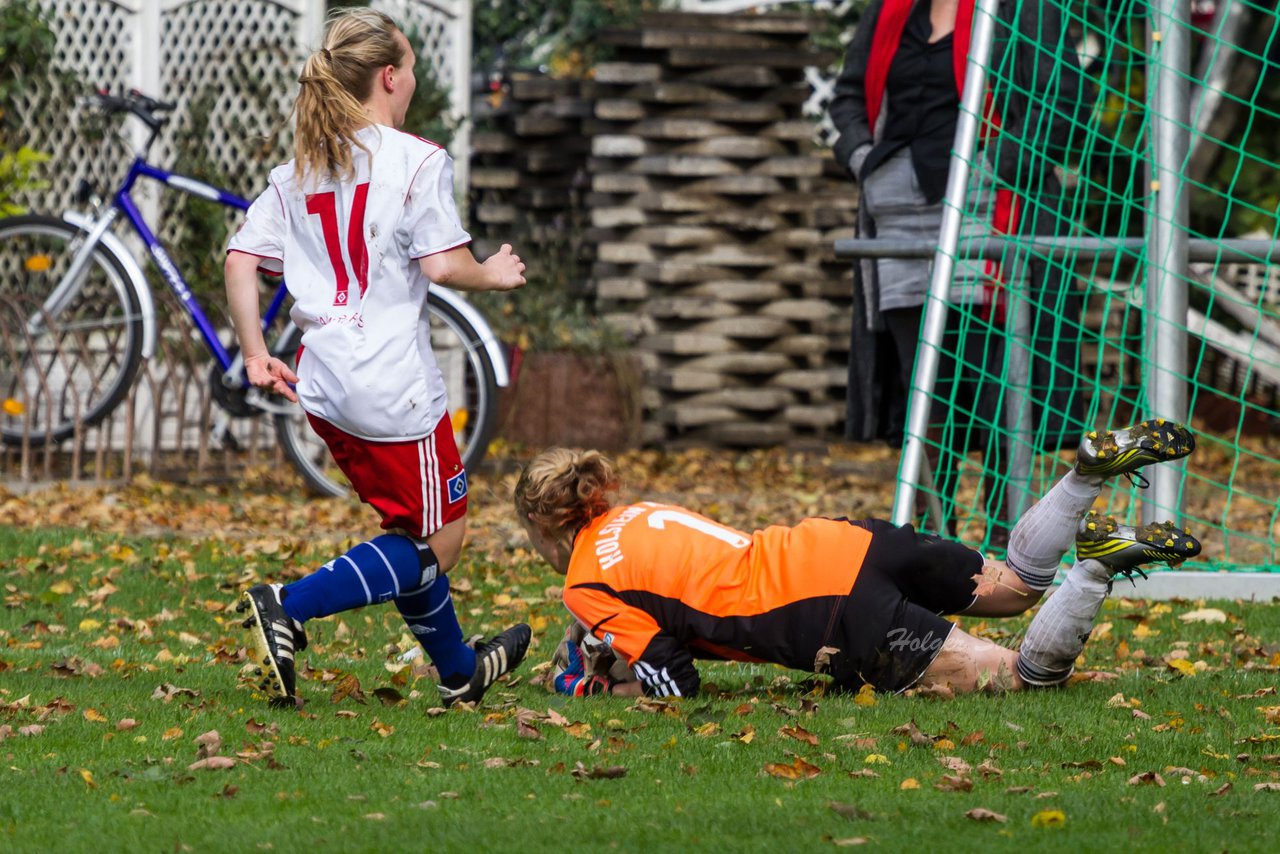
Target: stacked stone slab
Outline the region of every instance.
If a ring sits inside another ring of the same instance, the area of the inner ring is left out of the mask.
[[[814,123],[801,113],[808,91],[803,68],[833,60],[812,45],[813,19],[786,15],[733,16],[659,13],[646,15],[637,28],[604,32],[602,39],[616,50],[612,61],[597,66],[589,95],[594,117],[583,124],[590,141],[588,209],[597,256],[593,270],[596,295],[611,321],[633,337],[646,370],[644,439],[750,446],[837,435],[844,414],[851,285],[849,264],[835,261],[831,248],[835,238],[851,236],[856,200],[851,184],[834,170],[829,151],[814,146]]]
[[[532,261],[545,261],[544,256],[576,230],[581,215],[584,168],[590,143],[583,133],[582,120],[590,116],[591,106],[582,96],[582,81],[518,73],[500,102],[481,97],[474,106],[478,130],[474,135],[470,179],[470,228],[482,257],[495,250],[503,242],[518,242],[520,251]]]

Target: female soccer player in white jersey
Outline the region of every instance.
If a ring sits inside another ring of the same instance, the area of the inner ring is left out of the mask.
[[[259,686],[275,703],[295,703],[295,654],[307,645],[303,624],[310,619],[391,599],[439,671],[442,702],[477,701],[499,676],[519,665],[530,639],[529,627],[520,623],[474,649],[466,645],[450,599],[447,572],[456,564],[464,537],[467,487],[446,405],[446,388],[431,349],[426,299],[431,284],[466,290],[508,290],[524,286],[524,265],[508,245],[480,264],[472,256],[454,204],[451,158],[439,145],[399,131],[415,88],[414,55],[406,37],[386,15],[364,8],[342,10],[329,20],[321,48],[306,60],[294,109],[296,120],[295,158],[271,171],[269,186],[255,201],[228,247],[225,272],[229,304],[251,383],[299,401],[358,495],[380,513],[385,534],[360,544],[296,583],[256,585],[244,593],[237,609],[248,612],[261,671]],[[260,324],[257,271],[284,275],[294,304],[290,314],[303,332],[297,375],[267,352]]]

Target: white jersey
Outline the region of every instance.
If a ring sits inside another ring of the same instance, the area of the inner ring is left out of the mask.
[[[254,201],[240,230],[231,239],[227,249],[260,257],[262,271],[283,275],[294,302],[290,316],[303,332],[297,391],[303,409],[356,436],[383,441],[418,439],[430,434],[446,410],[446,388],[431,348],[427,310],[428,280],[420,270],[420,258],[467,244],[471,236],[461,227],[454,202],[452,162],[447,152],[435,144],[385,126],[369,126],[357,134],[373,155],[353,147],[354,179],[338,182],[307,177],[305,187],[298,184],[294,160],[272,170],[269,187]]]

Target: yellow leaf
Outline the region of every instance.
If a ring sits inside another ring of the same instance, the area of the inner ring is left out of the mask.
[[[891,764],[887,757],[881,754],[870,754],[865,757],[864,762],[866,764]]]
[[[87,786],[92,789],[96,789],[99,787],[94,780],[93,773],[88,769],[81,768],[79,771],[80,776]]]
[[[864,684],[858,691],[853,700],[856,705],[867,707],[876,706],[877,700],[874,694],[874,688],[869,684]]]
[[[106,717],[95,709],[89,708],[84,710],[83,715],[87,721],[97,723],[103,723],[107,721]]]
[[[1066,817],[1064,812],[1060,810],[1042,810],[1034,815],[1031,820],[1031,826],[1038,828],[1062,827],[1066,821]]]
[[[900,785],[900,790],[913,790],[921,788],[919,782],[914,778],[906,778]]]
[[[79,627],[79,631],[93,631],[101,628],[102,624],[100,621],[93,619],[85,619],[80,622]]]
[[[172,727],[164,732],[162,736],[162,740],[168,741],[176,738],[180,738],[183,734],[183,730],[178,727]]]
[[[942,738],[934,742],[933,749],[938,750],[950,750],[954,749],[956,745],[950,739]]]
[[[1169,667],[1187,677],[1193,676],[1197,673],[1194,664],[1186,659],[1173,659],[1167,662]]]
[[[65,580],[61,580],[51,585],[50,590],[52,592],[61,595],[68,595],[75,591],[72,584]]]

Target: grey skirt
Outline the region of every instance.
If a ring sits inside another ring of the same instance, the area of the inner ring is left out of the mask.
[[[861,188],[861,203],[865,213],[874,224],[876,239],[926,241],[936,246],[939,239],[944,203],[929,204],[921,192],[908,149],[902,149],[864,178]],[[876,308],[880,311],[922,306],[929,290],[933,261],[922,259],[877,259],[878,299]],[[994,195],[991,170],[981,162],[971,171],[967,197],[962,217],[961,240],[970,237],[984,237],[990,234]],[[962,252],[956,260],[950,286],[950,302],[962,304],[980,304],[985,300],[986,262],[979,258],[965,258]],[[1007,282],[1014,271],[1006,269],[1000,272]]]

